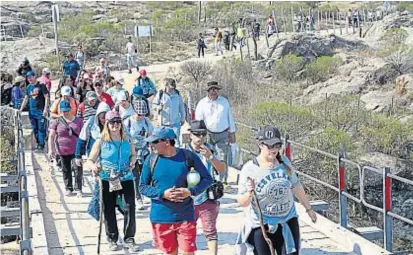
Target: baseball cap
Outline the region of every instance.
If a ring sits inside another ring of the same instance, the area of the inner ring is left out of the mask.
[[[35,76],[35,73],[32,71],[30,71],[26,73],[27,78],[28,77],[33,76]]]
[[[157,140],[164,139],[172,140],[176,138],[175,132],[174,132],[172,128],[167,127],[163,126],[158,127],[154,128],[152,135],[145,139],[145,141],[151,143]]]
[[[46,75],[51,73],[50,69],[49,68],[45,68],[42,70],[42,74]]]
[[[140,87],[137,86],[133,88],[133,96],[140,98],[145,98],[143,94],[143,89]]]
[[[148,110],[147,103],[143,100],[134,100],[132,105],[135,112],[139,115],[146,115],[148,114]]]
[[[140,75],[147,75],[147,73],[145,69],[140,69],[139,71]]]
[[[66,54],[66,57],[74,57],[73,53],[70,52]]]
[[[277,144],[281,144],[283,143],[281,139],[281,134],[278,128],[274,126],[269,125],[265,125],[265,126],[260,127],[258,133],[257,137],[256,137],[258,141],[263,142],[264,144],[272,146],[273,145]]]
[[[117,82],[118,85],[123,85],[124,83],[124,78],[119,78]]]
[[[63,112],[66,112],[71,111],[71,106],[69,101],[67,100],[61,100],[59,106],[60,106],[60,110]]]
[[[19,83],[25,81],[25,78],[22,76],[19,76],[15,77],[14,81],[15,83]]]
[[[194,134],[206,134],[207,132],[207,128],[204,121],[202,120],[193,120],[191,123],[190,129],[187,130]]]
[[[97,100],[97,96],[95,92],[93,91],[88,91],[86,95],[86,99],[91,101],[93,100]]]
[[[106,122],[117,121],[115,120],[119,121],[119,120],[121,121],[122,119],[119,112],[117,111],[108,111],[107,113],[106,111],[105,118]]]
[[[70,96],[71,94],[71,88],[68,86],[63,86],[61,89],[61,95],[64,96]]]

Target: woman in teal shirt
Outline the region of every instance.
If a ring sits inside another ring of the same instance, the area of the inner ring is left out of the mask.
[[[114,111],[108,111],[105,116],[106,122],[100,138],[94,144],[89,159],[92,164],[92,171],[99,175],[102,181],[103,191],[103,203],[106,234],[109,241],[109,246],[110,250],[114,251],[118,249],[117,242],[119,235],[117,224],[115,208],[116,208],[116,200],[118,195],[122,194],[125,202],[124,221],[124,247],[134,252],[138,251],[139,247],[135,243],[134,238],[136,230],[135,211],[135,199],[134,176],[132,172],[136,161],[136,154],[134,145],[129,139],[122,124],[122,120],[118,112]],[[99,158],[100,164],[95,164]]]

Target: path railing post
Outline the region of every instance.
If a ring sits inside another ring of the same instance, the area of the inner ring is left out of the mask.
[[[286,157],[291,161],[291,145],[289,141],[289,136],[287,133],[285,136],[284,146],[285,150],[285,152],[284,152]]]
[[[347,228],[348,224],[347,219],[347,197],[345,197],[343,193],[346,191],[346,170],[345,163],[341,160],[345,158],[345,151],[343,147],[341,147],[338,156],[338,160],[339,188],[339,206],[340,224],[342,227]]]
[[[383,207],[384,211],[383,215],[384,235],[384,248],[389,251],[392,251],[393,247],[392,246],[393,237],[392,222],[392,217],[387,213],[391,211],[392,207],[392,178],[387,175],[391,172],[390,168],[386,167],[383,172],[383,194],[384,198],[383,201]]]

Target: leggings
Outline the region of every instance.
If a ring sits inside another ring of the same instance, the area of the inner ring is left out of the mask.
[[[248,243],[254,246],[254,255],[267,255],[271,254],[267,243],[264,238],[260,227],[252,230],[248,238]],[[294,217],[287,222],[289,226],[292,233],[294,239],[295,247],[297,251],[289,254],[295,255],[299,255],[300,236],[298,218]],[[273,246],[278,254],[282,254],[282,249],[284,245],[284,239],[282,235],[282,227],[278,226],[277,230],[274,234],[267,233],[272,242]]]
[[[74,159],[74,155],[60,155],[60,158],[62,166],[63,177],[66,190],[74,191],[73,185],[72,166],[72,160]],[[81,191],[82,189],[83,169],[81,165],[81,167],[75,166],[73,170],[74,170],[75,178],[75,190],[77,190]]]

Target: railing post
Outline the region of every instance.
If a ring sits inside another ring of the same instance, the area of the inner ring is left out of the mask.
[[[287,133],[285,136],[284,146],[285,150],[285,152],[284,152],[286,157],[291,161],[291,144],[289,142],[289,136]]]
[[[386,167],[383,172],[383,197],[384,195],[383,203],[383,207],[384,211],[383,215],[384,223],[384,248],[389,251],[392,251],[393,247],[392,246],[393,235],[392,222],[392,217],[388,215],[388,212],[390,212],[392,208],[392,179],[387,175],[391,172],[390,168]]]
[[[339,200],[340,220],[340,225],[345,228],[347,228],[348,224],[347,219],[347,197],[345,197],[343,193],[346,191],[346,172],[345,163],[341,160],[346,157],[345,156],[345,151],[343,147],[341,147],[338,156],[339,187],[340,192],[339,193]]]

